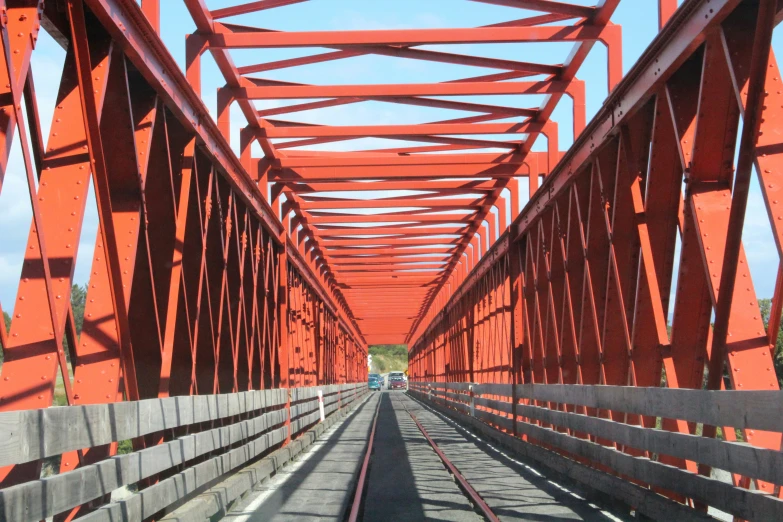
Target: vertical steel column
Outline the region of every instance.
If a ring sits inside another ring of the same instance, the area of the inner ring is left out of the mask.
[[[278,351],[277,355],[278,375],[275,387],[291,388],[289,373],[290,369],[289,338],[289,309],[288,258],[287,251],[288,247],[285,234],[280,239],[282,243],[278,255],[277,304],[277,324],[276,333],[278,340]],[[291,396],[289,391],[285,408],[287,413],[286,424],[287,431],[286,444],[291,441]]]
[[[511,364],[510,368],[512,389],[512,418],[514,422],[512,426],[512,434],[517,437],[517,408],[519,401],[516,385],[524,383],[522,372],[522,353],[524,341],[524,286],[522,268],[524,263],[522,257],[524,250],[524,244],[511,243],[508,254],[509,270],[510,304],[511,319],[510,324]]]
[[[156,33],[160,34],[160,0],[141,0],[141,8],[144,14]]]

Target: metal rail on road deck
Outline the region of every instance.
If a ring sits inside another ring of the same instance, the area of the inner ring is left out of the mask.
[[[572,462],[618,472],[623,476],[653,486],[644,495],[659,503],[666,500],[662,495],[677,499],[687,497],[747,520],[774,520],[783,518],[783,500],[774,495],[742,488],[740,482],[729,483],[696,473],[699,465],[706,465],[755,480],[762,480],[775,485],[783,485],[783,452],[739,442],[735,429],[776,434],[783,432],[783,391],[717,391],[608,386],[464,383],[411,382],[410,389],[415,397],[455,412],[470,422],[510,434],[517,440],[558,450]],[[679,433],[655,428],[662,419],[694,425],[716,425],[722,428],[723,440],[687,433]],[[629,505],[636,506],[639,502],[639,491],[626,492],[607,485],[608,476],[598,482],[594,476],[583,474],[580,478],[589,486],[600,485]],[[556,455],[544,450],[533,457],[551,467]],[[684,470],[672,465],[677,458],[687,462]]]
[[[224,18],[308,3],[301,0],[250,1],[210,11],[205,0],[182,0],[197,29],[186,38],[183,62],[173,58],[160,36],[160,0],[0,0],[0,191],[31,212],[12,232],[20,233],[18,285],[9,304],[10,328],[1,323],[0,431],[9,441],[0,451],[0,515],[14,520],[152,518],[208,481],[289,440],[317,417],[310,391],[274,392],[333,385],[328,410],[355,399],[367,377],[367,342],[410,342],[411,393],[427,393],[415,381],[431,383],[435,403],[474,426],[508,429],[508,443],[652,512],[697,517],[710,505],[745,519],[783,519],[779,377],[775,358],[783,308],[783,79],[770,44],[774,26],[783,19],[778,0],[684,0],[658,0],[660,32],[623,80],[621,27],[610,21],[622,0],[597,0],[594,7],[553,0],[473,0],[537,12],[487,27],[365,31],[277,31],[225,22]],[[369,55],[492,69],[492,74],[436,84],[285,85],[254,74]],[[470,112],[465,118],[414,125],[314,125],[272,117],[367,102]],[[419,44],[573,42],[565,63],[535,63],[434,51]],[[582,65],[595,45],[606,46],[608,99],[587,126]],[[45,103],[33,80],[36,55],[51,70],[38,36],[44,28],[64,50],[55,104]],[[775,291],[763,311],[747,235],[768,228],[760,247],[778,265]],[[327,45],[325,53],[236,67],[231,48],[296,48]],[[227,84],[217,92],[216,120],[201,97],[201,59],[209,52]],[[574,144],[564,154],[552,116],[563,96],[572,99]],[[411,142],[387,149],[326,151],[309,148],[366,137]],[[462,97],[504,93],[544,98],[541,106],[472,104]],[[331,97],[259,109],[252,99],[319,95]],[[247,118],[236,156],[230,142],[233,105]],[[135,482],[142,490],[129,499],[109,505],[111,489]],[[370,181],[378,191],[414,191],[422,194],[359,199]],[[90,272],[84,296],[72,290],[80,281],[79,259]],[[98,213],[96,240],[86,237],[93,207]],[[731,485],[711,478],[713,467],[731,473]],[[520,182],[527,183],[530,200],[522,207]],[[27,184],[19,198],[11,179]],[[479,139],[472,132],[508,137]],[[251,157],[257,143],[264,157]]]
[[[242,391],[365,382],[367,347],[343,300],[312,262],[301,254],[253,176],[233,152],[200,97],[145,16],[153,2],[128,0],[0,1],[2,40],[0,54],[0,113],[0,189],[6,197],[13,148],[22,151],[26,188],[34,218],[22,224],[21,271],[13,303],[10,331],[0,324],[3,359],[0,387],[0,416],[12,413],[28,423],[7,428],[15,435],[30,436],[29,445],[0,467],[0,494],[9,498],[21,487],[43,499],[28,511],[68,517],[92,516],[109,495],[95,474],[130,457],[116,455],[120,442],[148,455],[181,446],[192,449],[182,435],[197,428],[163,422],[149,424],[161,428],[140,435],[124,425],[117,429],[128,436],[107,438],[102,420],[152,404],[175,408],[187,400],[211,407],[202,397],[238,394]],[[62,73],[48,131],[39,108],[32,72],[38,35],[44,26],[64,49]],[[51,438],[82,425],[52,404],[65,404],[95,414],[94,439],[83,434],[42,446],[30,434]],[[294,398],[284,403],[286,426],[275,435],[263,434],[269,445],[285,442],[314,415]],[[144,468],[145,477],[132,472],[149,499],[155,486],[184,479],[161,458]],[[71,502],[76,494],[46,500],[39,478],[44,467],[53,475],[47,483],[79,492],[84,502]],[[279,412],[265,412],[249,427],[229,415],[230,430],[248,429],[257,434],[264,432],[264,423],[278,420]],[[89,276],[83,295],[75,292],[77,260],[86,260]],[[93,249],[81,229],[90,230],[90,205],[98,208],[98,234]],[[42,421],[64,415],[63,425],[38,434]],[[224,432],[212,427],[192,436],[199,440]],[[113,475],[106,484],[138,482]],[[82,317],[71,298],[81,295]],[[264,443],[256,442],[247,452],[261,451]],[[240,454],[232,449],[226,463]]]
[[[437,382],[448,390],[433,392],[439,402],[468,415],[473,404],[476,416],[529,441],[542,441],[590,464],[634,479],[678,502],[718,508],[748,520],[781,517],[781,428],[768,420],[777,416],[783,370],[776,360],[783,302],[783,207],[779,200],[783,177],[783,79],[769,40],[783,14],[774,0],[690,0],[683,3],[553,169],[509,229],[461,281],[439,295],[439,307],[430,309],[415,335],[409,357],[411,381]],[[652,404],[630,410],[617,397],[639,398],[632,388],[679,413],[656,410]],[[460,385],[478,384],[508,391],[508,395],[468,398]],[[722,410],[682,410],[678,401],[692,399],[712,408],[720,401]],[[711,478],[713,466],[732,473],[731,485]],[[760,270],[758,252],[772,255],[774,272]],[[775,280],[773,297],[765,304],[759,294]],[[612,393],[611,407],[595,405],[591,392],[607,401]],[[760,191],[749,191],[754,175]],[[758,228],[771,233],[757,241]],[[554,393],[554,382],[566,387]]]
[[[500,522],[497,517],[479,494],[469,483],[438,446],[436,442],[431,438],[425,428],[417,418],[407,407],[402,401],[398,401],[410,416],[422,434],[443,463],[449,471],[455,478],[460,488],[473,504],[490,522]]]
[[[383,396],[381,394],[376,408],[370,433],[355,491],[353,499],[350,513],[348,518],[348,522],[355,522],[359,519],[360,511],[363,501],[364,491],[365,485],[368,479],[368,472],[371,459],[378,417]]]

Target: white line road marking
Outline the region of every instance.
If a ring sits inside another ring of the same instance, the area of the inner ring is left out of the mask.
[[[229,520],[232,522],[248,522],[262,504],[290,479],[294,474],[300,468],[315,454],[317,449],[328,441],[334,435],[336,431],[346,420],[350,418],[358,411],[360,406],[370,398],[373,394],[368,394],[362,404],[358,404],[348,415],[338,422],[333,425],[302,454],[296,457],[296,460],[280,470],[270,479],[258,485],[264,488],[261,490],[253,490],[250,494],[258,494],[255,498],[240,511],[226,513],[224,520]]]
[[[480,442],[499,454],[518,465],[523,467],[538,476],[544,478],[542,474],[526,464],[514,458],[496,447],[484,439],[474,434],[451,419],[430,407],[430,406],[414,397],[410,397],[418,402],[421,406],[448,423],[452,425],[461,431],[466,435]],[[548,482],[565,492],[570,494],[579,499],[583,498],[567,488],[547,478]],[[616,522],[623,522],[623,520],[604,510],[600,510],[601,514]],[[592,507],[600,509],[592,504],[588,504]]]

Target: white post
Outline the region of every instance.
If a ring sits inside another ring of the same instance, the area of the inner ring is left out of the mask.
[[[322,390],[318,390],[317,392],[319,409],[320,415],[320,421],[323,423],[325,419],[324,405],[323,398],[323,394]]]
[[[474,392],[473,385],[469,385],[470,401],[470,415],[471,417],[475,417],[475,397]]]

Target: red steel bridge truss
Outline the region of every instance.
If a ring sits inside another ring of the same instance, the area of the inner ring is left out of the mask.
[[[391,30],[282,31],[243,22],[271,9],[303,9],[319,0],[264,0],[229,4],[182,0],[196,28],[185,40],[185,61],[177,62],[159,37],[166,24],[159,0],[2,0],[2,62],[0,66],[0,191],[15,149],[26,178],[32,216],[15,302],[2,303],[13,321],[0,331],[4,360],[0,374],[0,412],[48,408],[62,385],[68,406],[361,382],[367,377],[367,345],[407,343],[412,381],[661,387],[745,390],[778,390],[772,358],[783,304],[783,272],[779,272],[766,328],[741,239],[752,178],[758,177],[779,259],[781,246],[781,78],[771,47],[772,30],[781,17],[775,0],[709,0],[657,0],[659,35],[623,78],[621,27],[610,21],[621,0],[601,0],[597,6],[550,0],[464,0],[508,8],[509,20],[483,27]],[[303,84],[267,79],[279,71],[370,55],[472,67],[485,73],[440,83],[352,84]],[[417,124],[323,125],[305,121],[318,110],[368,102],[452,110],[455,118]],[[42,123],[32,73],[37,37],[44,29],[65,49],[66,58],[50,126]],[[468,55],[447,48],[467,44],[563,44],[573,46],[563,63],[538,63],[535,53],[515,60]],[[587,124],[584,65],[591,49],[604,47],[607,101]],[[80,335],[70,298],[77,255],[93,256]],[[237,49],[313,48],[293,58],[236,66]],[[60,473],[103,460],[118,450],[116,442],[62,455]],[[209,58],[222,75],[214,120],[202,99],[202,69]],[[2,488],[39,479],[41,459],[0,469]],[[99,224],[93,252],[78,252],[92,185]],[[572,108],[573,147],[561,150],[553,114],[561,101]],[[586,414],[655,429],[657,417],[587,409]],[[781,434],[747,429],[739,436],[756,447],[780,450]],[[133,440],[135,450],[172,440],[179,432],[168,431]],[[664,418],[663,430],[695,434],[696,425]],[[479,103],[470,97],[514,95],[514,105]],[[669,464],[703,474],[710,471],[686,459],[670,459]],[[232,107],[243,115],[237,143],[232,143]],[[70,519],[100,505],[94,501],[59,516]],[[385,148],[361,148],[362,137],[387,141]],[[758,490],[779,494],[773,484],[757,479]],[[747,488],[752,481],[736,474],[734,483]],[[718,428],[704,425],[702,435],[713,438]]]

